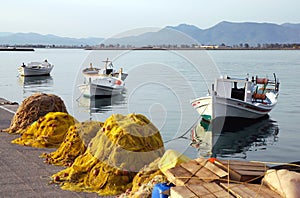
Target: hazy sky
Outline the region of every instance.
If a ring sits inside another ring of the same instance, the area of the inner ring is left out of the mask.
[[[0,5],[1,10],[0,15],[0,32],[34,32],[42,34],[54,34],[59,36],[78,37],[110,37],[120,33],[138,28],[145,28],[150,27],[161,28],[170,25],[175,26],[182,23],[191,24],[203,29],[208,28],[222,21],[241,22],[268,22],[280,24],[287,22],[294,23],[300,23],[300,0],[9,0],[5,1],[3,0]]]

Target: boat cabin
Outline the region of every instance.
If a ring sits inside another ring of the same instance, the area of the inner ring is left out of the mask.
[[[252,100],[252,96],[255,89],[255,86],[253,82],[246,79],[231,78],[227,76],[224,76],[224,77],[216,79],[216,81],[214,85],[215,89],[215,91],[213,87],[213,91],[214,90],[216,95],[221,97],[228,98],[232,98],[240,100],[247,102],[251,102]]]

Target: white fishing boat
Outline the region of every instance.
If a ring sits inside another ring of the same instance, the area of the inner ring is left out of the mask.
[[[116,95],[121,94],[124,88],[125,84],[123,80],[122,81],[120,76],[119,78],[114,77],[110,76],[112,77],[104,77],[93,79],[93,80],[90,78],[88,83],[86,83],[78,86],[83,96],[88,97],[97,97],[108,96],[112,96]]]
[[[274,73],[274,81],[267,78],[258,78],[258,77],[250,79],[248,77],[244,79],[232,78],[225,76],[216,79],[213,85],[209,95],[204,97],[198,98],[191,101],[192,106],[194,107],[203,118],[209,121],[219,117],[233,117],[255,119],[262,117],[269,113],[273,109],[277,103],[278,96],[279,92],[279,82]]]
[[[120,94],[123,90],[125,85],[124,81],[128,75],[127,73],[124,73],[122,68],[120,68],[117,72],[113,66],[111,61],[108,59],[102,62],[106,63],[105,64],[103,68],[96,68],[92,66],[92,64],[91,63],[89,68],[86,68],[82,71],[85,79],[84,80],[84,84],[80,85],[79,84],[79,88],[84,97],[99,97],[112,96]]]
[[[26,65],[23,63],[18,69],[20,75],[23,76],[37,76],[50,75],[50,73],[52,70],[54,66],[55,65],[50,64],[47,60],[42,61],[44,62],[31,62]]]
[[[107,60],[103,61],[105,63],[103,67],[101,68],[93,67],[92,63],[90,63],[90,67],[88,67],[82,70],[82,72],[86,78],[90,78],[93,80],[102,77],[107,77],[109,76],[118,77],[120,72],[122,74],[121,79],[123,81],[125,80],[128,75],[127,73],[124,73],[122,68],[121,68],[118,70],[115,69],[111,61],[107,58]]]

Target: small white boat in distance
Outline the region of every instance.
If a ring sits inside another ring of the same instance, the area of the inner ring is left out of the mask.
[[[89,83],[86,83],[78,86],[83,96],[88,97],[103,97],[112,96],[116,95],[121,94],[124,88],[125,84],[121,77],[118,78],[110,76],[111,77],[104,77],[93,79],[89,78]]]
[[[214,84],[213,84],[211,92],[208,96],[195,99],[191,101],[192,106],[196,109],[203,119],[210,121],[216,118],[221,117],[233,117],[255,119],[262,117],[269,113],[276,105],[279,92],[279,82],[274,73],[274,80],[270,80],[267,78],[258,78],[258,77],[250,79],[248,77],[244,79],[232,78],[225,76],[216,79]]]
[[[47,60],[42,61],[44,62],[31,62],[26,65],[23,63],[18,69],[20,75],[23,76],[37,76],[50,75],[50,73],[52,70],[54,66],[55,65],[50,64]]]
[[[121,75],[121,80],[124,81],[128,75],[127,73],[124,73],[122,68],[121,68],[117,71],[114,67],[111,61],[108,58],[104,61],[102,61],[106,64],[104,64],[103,68],[99,68],[93,67],[92,63],[90,63],[90,67],[88,67],[82,70],[82,72],[86,78],[96,79],[97,78],[101,77],[105,77],[109,76],[118,77],[120,72],[121,72],[122,76]]]

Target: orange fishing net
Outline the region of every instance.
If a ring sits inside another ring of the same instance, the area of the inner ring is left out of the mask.
[[[36,93],[27,98],[22,102],[13,118],[9,128],[2,130],[11,133],[20,133],[22,134],[26,128],[41,117],[45,115],[50,112],[67,112],[65,105],[61,98],[55,95],[51,94],[40,93]]]

